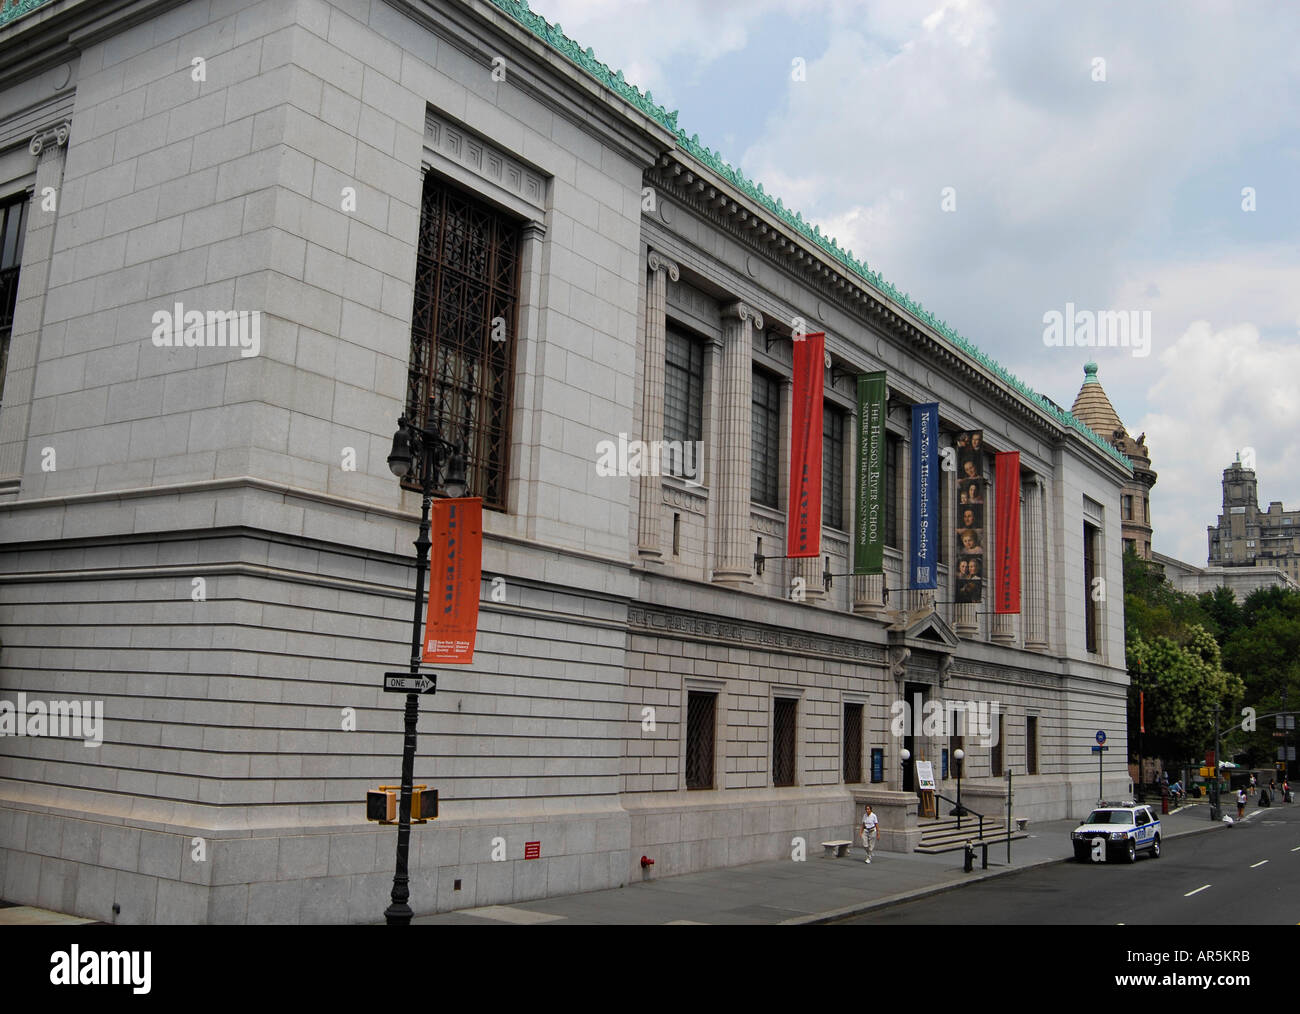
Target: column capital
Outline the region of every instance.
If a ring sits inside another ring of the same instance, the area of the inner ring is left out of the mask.
[[[44,148],[51,146],[60,147],[67,145],[70,134],[70,119],[65,119],[55,124],[52,124],[35,133],[29,143],[29,150],[32,155],[39,156]]]
[[[648,255],[647,260],[648,269],[653,272],[667,271],[668,277],[674,282],[678,282],[680,278],[680,270],[678,264],[669,259],[657,250],[651,250]]]
[[[752,320],[754,328],[761,332],[765,329],[763,319],[760,312],[740,300],[723,308],[721,316],[737,318],[743,322]]]
[[[536,220],[528,220],[521,227],[521,232],[525,241],[539,241],[543,239],[546,233],[547,228],[544,222]]]

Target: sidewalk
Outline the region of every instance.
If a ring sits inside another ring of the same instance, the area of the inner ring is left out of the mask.
[[[933,855],[876,851],[872,864],[863,864],[860,846],[843,859],[823,859],[819,843],[810,841],[807,861],[778,860],[651,880],[619,888],[500,906],[466,909],[413,919],[416,925],[566,924],[635,925],[757,925],[825,923],[875,909],[961,888],[972,883],[1070,859],[1069,835],[1078,821],[1062,820],[1028,826],[1028,838],[1011,843],[1012,864],[1006,865],[1006,844],[989,847],[989,869],[983,870],[977,855],[974,873],[964,874],[962,851]],[[1210,823],[1206,803],[1197,801],[1161,818],[1166,840],[1225,827],[1222,823]],[[89,921],[28,906],[7,906],[0,901],[0,925],[79,924]],[[1248,807],[1247,823],[1264,811],[1254,805]],[[1224,813],[1235,814],[1235,805],[1224,804]]]
[[[989,847],[989,869],[983,870],[977,855],[974,873],[964,873],[962,851],[933,855],[876,851],[872,864],[865,864],[860,846],[843,859],[823,859],[819,843],[809,842],[807,861],[778,860],[653,880],[612,889],[503,906],[468,909],[416,918],[413,923],[424,925],[558,924],[650,925],[731,924],[736,925],[809,924],[822,923],[1072,858],[1069,835],[1079,822],[1062,820],[1028,826],[1029,838],[1011,843],[1012,862],[1008,867],[1006,844]],[[1209,820],[1208,806],[1193,802],[1161,818],[1165,838],[1173,839],[1226,826]],[[1251,807],[1247,820],[1262,811]]]

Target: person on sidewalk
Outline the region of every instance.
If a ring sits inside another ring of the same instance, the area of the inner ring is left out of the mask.
[[[1282,785],[1283,799],[1284,803],[1289,803],[1291,800],[1291,791],[1289,785],[1289,780],[1284,779]]]
[[[878,817],[872,812],[872,807],[868,804],[865,808],[862,824],[862,832],[863,844],[866,851],[865,863],[871,863],[874,850],[878,837],[879,822]]]
[[[1255,795],[1257,786],[1256,776],[1253,772],[1250,777],[1250,788],[1249,793],[1252,797]]]
[[[1238,821],[1244,819],[1246,800],[1246,796],[1244,788],[1239,788],[1237,795]]]

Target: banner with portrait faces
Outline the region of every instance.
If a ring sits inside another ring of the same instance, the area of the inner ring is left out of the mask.
[[[987,562],[985,556],[986,538],[983,430],[958,432],[956,439],[957,494],[955,498],[956,575],[954,600],[958,603],[982,603]]]

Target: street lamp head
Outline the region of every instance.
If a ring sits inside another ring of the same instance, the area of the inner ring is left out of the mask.
[[[963,760],[965,756],[964,750],[958,748],[954,753],[954,758],[959,762]]]
[[[466,468],[465,459],[458,445],[452,452],[448,460],[444,484],[444,488],[450,498],[464,497],[467,489]]]
[[[910,759],[911,755],[910,751],[904,748],[900,753],[901,760],[905,763]]]
[[[409,425],[404,415],[399,420],[398,429],[394,435],[392,447],[387,460],[390,470],[395,476],[402,478],[409,473],[413,460],[413,456],[410,444],[410,434]]]

